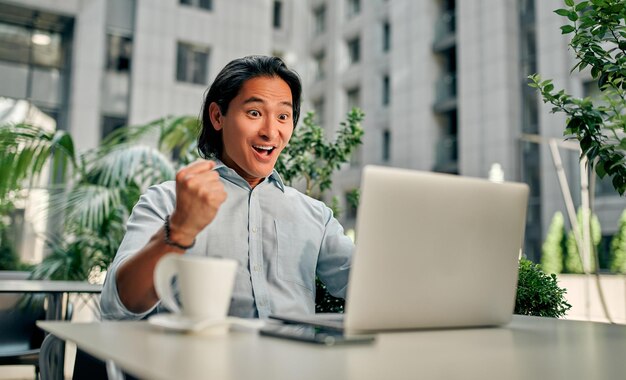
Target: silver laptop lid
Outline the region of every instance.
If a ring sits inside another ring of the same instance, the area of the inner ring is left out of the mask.
[[[357,246],[352,265],[346,307],[345,329],[349,331],[374,331],[394,329],[437,328],[471,326],[501,325],[510,322],[514,306],[517,278],[518,258],[523,241],[528,193],[528,185],[516,183],[495,183],[480,179],[384,167],[366,166],[363,171],[361,200],[357,217]]]

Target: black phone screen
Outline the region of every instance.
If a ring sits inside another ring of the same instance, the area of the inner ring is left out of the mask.
[[[345,335],[340,331],[315,326],[300,324],[290,324],[280,325],[267,325],[260,330],[260,335],[289,339],[306,342],[328,345],[332,345],[352,343],[368,343],[374,341],[374,335]]]

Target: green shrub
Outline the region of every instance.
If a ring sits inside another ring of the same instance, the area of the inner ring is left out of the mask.
[[[565,299],[566,289],[558,287],[557,278],[555,274],[548,275],[541,270],[539,266],[526,259],[521,259],[519,263],[519,272],[516,301],[514,313],[524,315],[559,318],[566,315],[571,306]]]
[[[541,268],[547,273],[560,273],[563,269],[563,263],[566,250],[566,235],[564,227],[564,218],[562,212],[556,212],[553,217],[548,232],[546,239],[543,244],[542,247]]]
[[[564,272],[567,273],[575,273],[579,274],[584,273],[584,270],[575,236],[574,231],[570,230],[567,237],[567,248],[565,253]],[[590,218],[591,228],[591,239],[596,251],[598,250],[602,235],[601,230],[601,226],[598,218],[595,214]],[[582,226],[583,222],[582,217],[582,209],[579,209],[577,213],[578,229],[580,236],[583,236],[583,231]],[[591,272],[596,272],[595,257],[592,252],[589,252],[592,256],[588,259],[591,264]]]
[[[612,272],[617,273],[626,273],[626,210],[624,210],[620,218],[618,230],[614,236],[611,242],[611,261],[610,268]]]

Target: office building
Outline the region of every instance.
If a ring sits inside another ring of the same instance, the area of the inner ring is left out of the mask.
[[[540,136],[537,141],[563,137],[564,116],[550,114],[534,90],[527,87],[527,76],[536,71],[578,97],[593,93],[593,84],[587,73],[569,75],[574,62],[559,29],[564,20],[552,12],[563,5],[560,0],[490,0],[468,1],[442,0],[58,0],[0,0],[0,96],[28,100],[57,121],[57,127],[70,131],[81,149],[94,148],[104,136],[120,125],[145,123],[167,115],[198,115],[203,93],[219,69],[232,58],[252,54],[278,54],[301,74],[304,82],[304,110],[316,109],[318,119],[331,136],[350,108],[357,105],[366,112],[364,144],[335,179],[332,195],[340,197],[345,226],[354,227],[354,212],[347,207],[346,195],[359,184],[360,168],[368,163],[488,178],[489,174],[527,183],[531,185],[525,253],[536,261],[553,212],[565,208],[548,145],[529,141],[524,135]],[[605,182],[600,182],[595,206],[606,240],[616,231],[618,216],[626,205]],[[560,149],[575,203],[580,204],[578,152]]]

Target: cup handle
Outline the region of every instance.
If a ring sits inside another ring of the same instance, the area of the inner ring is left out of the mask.
[[[174,313],[180,313],[181,310],[174,296],[171,284],[172,279],[176,275],[177,271],[176,259],[178,255],[176,254],[167,254],[160,259],[155,267],[154,276],[154,282],[155,290],[163,305],[168,309]]]

